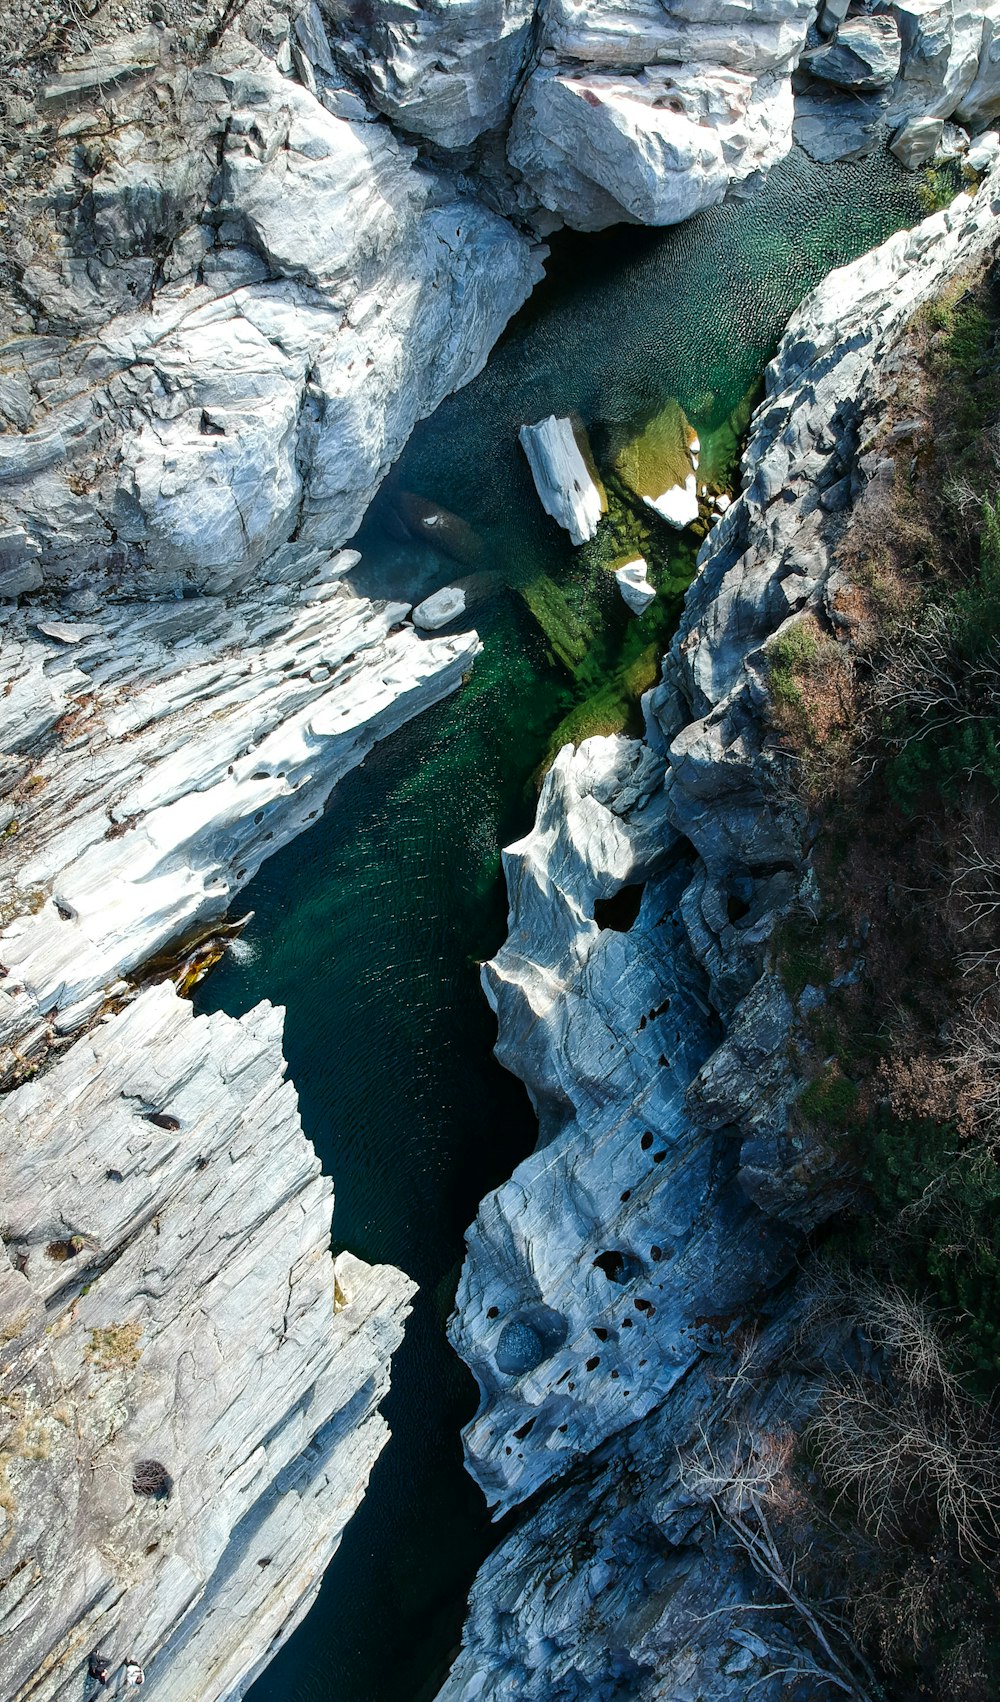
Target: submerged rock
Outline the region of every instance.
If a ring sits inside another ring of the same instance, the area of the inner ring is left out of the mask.
[[[576,430],[568,418],[549,417],[532,426],[524,425],[519,432],[519,440],[527,457],[541,502],[547,513],[569,532],[572,542],[578,546],[594,536],[607,505],[605,493],[593,475],[581,449]]]
[[[2,1538],[8,1584],[0,1596],[5,1693],[76,1702],[85,1692],[88,1651],[100,1647],[117,1682],[125,1656],[138,1658],[154,1691],[176,1702],[216,1702],[242,1693],[306,1611],[389,1433],[378,1411],[414,1286],[400,1271],[329,1252],[332,1188],[305,1136],[281,1053],[282,1013],[263,1003],[238,1021],[222,1014],[197,1018],[169,985],[159,985],[76,1043],[47,1073],[0,1101],[0,1188],[5,1202],[0,1274],[6,1337],[0,1377],[0,1442],[4,1463]]]
[[[436,630],[450,624],[465,612],[466,598],[464,591],[456,587],[446,587],[434,593],[423,601],[413,610],[412,619],[415,626],[428,630]]]

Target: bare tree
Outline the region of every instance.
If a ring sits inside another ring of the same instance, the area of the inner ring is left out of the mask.
[[[784,1557],[772,1525],[772,1515],[787,1493],[789,1467],[796,1440],[790,1433],[744,1436],[738,1431],[725,1454],[702,1430],[698,1446],[686,1455],[679,1453],[680,1479],[694,1499],[709,1506],[758,1574],[775,1592],[778,1602],[734,1604],[726,1612],[760,1612],[783,1608],[800,1631],[793,1650],[771,1638],[771,1670],[758,1683],[775,1676],[810,1677],[859,1702],[873,1702],[874,1674],[854,1642],[842,1617],[811,1601],[798,1581],[799,1560]]]

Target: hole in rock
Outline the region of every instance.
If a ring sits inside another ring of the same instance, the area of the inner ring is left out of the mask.
[[[662,1248],[658,1245],[653,1245],[650,1250],[650,1257],[655,1262],[659,1262],[663,1256]]]
[[[644,1313],[650,1317],[654,1315],[656,1309],[653,1303],[647,1299],[640,1297],[635,1299],[634,1304],[636,1310]]]
[[[146,1120],[161,1129],[173,1132],[178,1131],[181,1127],[179,1119],[175,1116],[164,1112],[151,1112],[146,1114]]]
[[[602,1326],[594,1326],[594,1334],[603,1342],[607,1342],[609,1333],[607,1328]]]
[[[75,1235],[65,1239],[55,1240],[49,1243],[45,1249],[47,1257],[54,1262],[63,1262],[77,1257],[84,1247],[85,1243],[81,1237]]]
[[[627,1317],[622,1320],[621,1328],[633,1328],[633,1321],[631,1317]]]
[[[115,1182],[122,1182],[124,1179],[123,1174],[120,1170],[113,1168],[108,1168],[105,1173],[106,1179]]]
[[[199,431],[201,435],[216,436],[226,436],[225,429],[218,421],[212,419],[207,410],[203,409],[200,416]]]
[[[631,1196],[632,1190],[627,1188],[622,1193],[620,1197],[621,1203],[626,1203]]]
[[[642,1135],[640,1144],[643,1151],[648,1151],[653,1144],[654,1138],[652,1132],[647,1131]]]
[[[488,1319],[493,1320],[499,1316],[499,1308],[495,1306],[490,1306],[487,1310],[486,1315]]]
[[[593,1261],[594,1266],[600,1269],[609,1280],[617,1284],[624,1284],[644,1273],[641,1261],[629,1252],[612,1249],[598,1254]]]
[[[666,1156],[666,1150],[661,1151],[653,1154],[653,1162],[657,1164],[662,1163]]]
[[[730,923],[735,924],[744,918],[750,910],[750,905],[744,898],[730,894],[727,900],[727,916]]]
[[[534,1426],[536,1421],[535,1417],[532,1417],[527,1420],[521,1426],[514,1430],[513,1434],[516,1439],[521,1441],[525,1440],[530,1433]]]
[[[159,1500],[168,1499],[173,1487],[173,1481],[167,1469],[161,1462],[151,1459],[143,1459],[136,1463],[133,1474],[132,1486],[134,1494]]]
[[[620,1377],[620,1373],[617,1369],[613,1369],[610,1374],[612,1380],[616,1380]]]
[[[599,928],[623,932],[629,931],[638,917],[644,889],[644,884],[627,885],[607,899],[597,899],[594,904],[594,919]]]
[[[534,1369],[558,1350],[565,1342],[568,1332],[566,1320],[558,1312],[544,1305],[538,1305],[522,1311],[507,1321],[500,1334],[495,1353],[495,1362],[502,1375],[521,1376]]]
[[[596,1369],[600,1363],[600,1356],[592,1356],[586,1363],[585,1369],[590,1372]]]

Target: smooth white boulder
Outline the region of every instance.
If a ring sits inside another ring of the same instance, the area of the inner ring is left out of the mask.
[[[656,498],[646,496],[643,500],[673,527],[682,530],[695,521],[699,513],[699,502],[696,477],[693,471],[682,485],[676,485]]]
[[[466,597],[464,591],[457,587],[447,586],[434,593],[414,608],[412,618],[414,626],[430,631],[437,630],[449,624],[463,614],[466,608]]]
[[[574,544],[579,545],[594,537],[606,506],[604,494],[591,475],[576,439],[572,423],[569,419],[550,416],[532,426],[524,425],[519,432],[519,440],[526,454],[543,508],[568,531]]]
[[[641,615],[655,598],[655,589],[648,579],[648,565],[644,558],[640,557],[621,566],[615,572],[615,578],[622,597],[628,607],[637,615]]]

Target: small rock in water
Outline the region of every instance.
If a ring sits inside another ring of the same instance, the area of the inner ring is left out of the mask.
[[[615,572],[615,578],[623,599],[629,608],[636,614],[642,614],[656,596],[655,588],[648,581],[648,565],[644,558],[640,557],[621,566]]]
[[[434,593],[423,601],[413,610],[412,619],[415,626],[425,630],[437,630],[449,624],[465,612],[466,602],[465,592],[456,587],[448,586]]]

